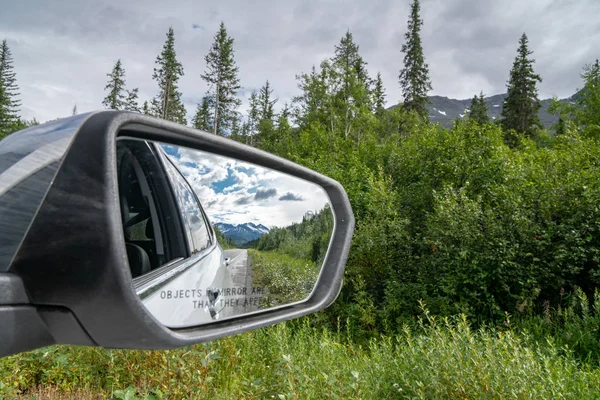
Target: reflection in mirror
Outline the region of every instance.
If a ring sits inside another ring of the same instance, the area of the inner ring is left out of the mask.
[[[334,221],[327,195],[318,185],[270,169],[201,151],[132,139],[120,139],[117,144],[120,198],[125,240],[135,290],[153,316],[166,326],[174,328],[188,327],[302,301],[308,297],[314,288],[330,243]]]

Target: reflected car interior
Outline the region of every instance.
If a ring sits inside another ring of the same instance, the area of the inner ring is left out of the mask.
[[[144,275],[174,260],[187,257],[188,251],[184,238],[181,220],[173,199],[169,196],[170,190],[169,185],[153,149],[147,142],[135,140],[118,140],[117,145],[118,175],[121,211],[127,253],[133,278]]]

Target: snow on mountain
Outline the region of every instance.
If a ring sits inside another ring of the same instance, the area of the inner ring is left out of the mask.
[[[250,241],[260,238],[263,235],[269,232],[269,228],[261,224],[256,224],[249,222],[248,223],[238,224],[236,225],[224,223],[217,223],[216,227],[222,232],[224,236],[230,238],[238,246]]]
[[[447,128],[451,128],[455,119],[465,118],[470,111],[471,99],[462,99],[464,100],[452,99],[441,96],[429,96],[430,103],[428,107],[430,120],[434,123],[438,123]],[[485,97],[484,100],[488,108],[488,115],[493,120],[499,119],[501,115],[503,102],[507,93]],[[540,120],[545,128],[549,128],[557,122],[558,118],[547,111],[552,99],[541,100],[541,107],[539,113]],[[560,101],[569,102],[573,100],[574,95],[569,98]]]

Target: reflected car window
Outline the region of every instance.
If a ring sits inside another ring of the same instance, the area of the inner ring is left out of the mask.
[[[165,159],[165,166],[171,181],[175,195],[185,222],[187,226],[186,229],[188,238],[194,249],[193,252],[198,252],[210,246],[211,240],[207,225],[195,195],[192,191],[187,182],[176,168],[166,156]]]

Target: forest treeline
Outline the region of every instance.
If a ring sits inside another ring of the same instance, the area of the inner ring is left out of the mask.
[[[422,23],[419,0],[413,0],[402,50],[404,61],[397,74],[404,101],[387,109],[384,85],[379,73],[372,76],[349,30],[332,49],[332,55],[313,68],[296,76],[298,93],[290,104],[279,104],[269,81],[250,95],[247,113],[239,113],[239,69],[235,61],[234,41],[222,23],[205,58],[206,66],[201,75],[209,87],[197,106],[191,126],[269,151],[336,179],[348,193],[357,222],[342,292],[337,302],[322,315],[333,324],[343,320],[363,331],[396,331],[404,321],[419,313],[419,300],[423,300],[432,313],[446,315],[462,312],[479,321],[503,320],[506,313],[541,313],[560,308],[578,286],[592,299],[600,281],[600,68],[598,61],[583,67],[582,85],[573,103],[552,102],[551,112],[559,116],[559,123],[550,130],[544,130],[537,115],[540,107],[537,85],[543,78],[534,72],[534,60],[526,33],[520,37],[514,62],[509,72],[502,117],[490,122],[482,93],[474,96],[468,116],[449,129],[429,123],[427,104],[432,85],[420,37]],[[151,75],[157,84],[156,97],[140,102],[137,88],[127,88],[124,61],[118,60],[107,78],[105,108],[135,111],[187,125],[178,79],[183,75],[183,66],[177,59],[174,29],[170,29]],[[8,48],[4,40],[0,57],[0,128],[4,134],[26,125],[18,116],[18,90]]]
[[[261,251],[272,251],[315,263],[318,265],[322,264],[327,251],[333,230],[334,221],[330,207],[328,205],[315,213],[307,213],[303,218],[301,222],[295,223],[285,227],[273,227],[270,231],[251,243],[247,246]]]

